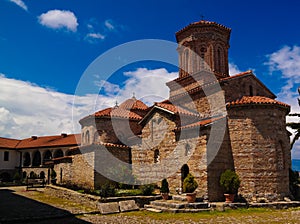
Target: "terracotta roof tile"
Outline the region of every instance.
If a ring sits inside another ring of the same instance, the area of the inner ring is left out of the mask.
[[[174,105],[170,103],[155,103],[154,106],[160,107],[164,109],[168,110],[176,114],[180,114],[184,115],[193,116],[199,117],[199,114],[195,112],[190,111],[181,107],[177,105]],[[165,102],[169,102],[167,101],[162,101]]]
[[[242,72],[228,77],[222,78],[221,81],[226,81],[224,80],[232,79],[244,76],[253,74],[252,70],[247,70],[249,71]]]
[[[113,108],[107,108],[99,111],[85,118],[92,117],[115,117],[131,119],[136,120],[141,120],[142,118],[139,114],[135,113],[136,110],[145,111],[149,109],[143,102],[133,97],[133,98],[127,100],[120,104],[120,106],[117,106]]]
[[[123,109],[130,110],[148,110],[148,106],[141,101],[136,99],[137,98],[133,97],[129,99],[128,99],[122,103],[121,103],[119,107]]]
[[[80,145],[81,143],[81,135],[79,134],[71,134],[69,135],[65,135],[49,136],[33,137],[22,140],[20,142],[17,146],[17,149],[33,148],[48,147],[56,147],[73,146]]]
[[[242,98],[232,102],[227,103],[227,107],[235,106],[240,105],[249,105],[253,104],[258,105],[267,105],[265,104],[272,105],[279,105],[287,108],[291,108],[290,107],[289,105],[273,99],[267,97],[259,96],[243,96]]]
[[[188,129],[192,128],[197,127],[202,127],[213,123],[214,122],[219,120],[225,118],[224,116],[220,116],[220,117],[211,118],[199,121],[185,126],[183,126],[182,127],[175,129],[178,130]]]
[[[20,140],[5,138],[0,137],[0,148],[13,149],[15,149],[18,144],[19,144]]]

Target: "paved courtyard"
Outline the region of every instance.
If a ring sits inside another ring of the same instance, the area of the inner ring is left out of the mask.
[[[107,215],[93,214],[97,211],[73,202],[69,200],[65,200],[48,196],[43,194],[42,189],[27,191],[25,187],[12,187],[8,188],[0,188],[0,224],[12,223],[37,224],[86,224],[90,223],[109,224],[137,224],[141,223],[146,224],[169,224],[173,223],[177,224],[189,223],[263,223],[291,223],[300,224],[300,208],[283,210],[248,211],[244,210],[221,213],[187,214],[172,214],[166,213],[155,214],[144,211],[129,213],[124,213],[113,215]]]

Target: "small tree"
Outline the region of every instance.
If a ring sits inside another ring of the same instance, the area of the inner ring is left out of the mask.
[[[238,189],[240,186],[240,181],[238,176],[234,171],[230,170],[227,170],[221,174],[220,180],[220,184],[223,188],[225,193],[229,194],[233,194],[237,193]]]
[[[160,192],[163,193],[169,193],[169,185],[166,179],[163,179],[161,183],[161,187]]]
[[[21,177],[18,171],[14,174],[13,179],[16,183],[20,183]]]
[[[183,192],[186,193],[192,193],[197,189],[198,185],[198,184],[194,178],[194,176],[193,175],[189,173],[185,179],[184,178],[183,187]]]
[[[147,185],[142,185],[141,184],[140,189],[142,193],[142,195],[147,196],[149,196],[153,194],[154,188],[155,188],[153,184],[145,184]]]

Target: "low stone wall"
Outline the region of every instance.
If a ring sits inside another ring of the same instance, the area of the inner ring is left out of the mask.
[[[150,204],[150,200],[151,201],[162,199],[160,195],[154,196],[135,196],[119,197],[101,198],[100,196],[96,196],[92,195],[79,193],[75,191],[65,188],[57,186],[51,185],[47,185],[43,193],[60,198],[67,199],[83,205],[91,207],[97,209],[98,203],[118,202],[121,201],[134,200],[137,205],[141,208],[143,208],[145,204]]]
[[[44,191],[45,195],[46,194],[60,198],[67,199],[86,206],[97,209],[97,205],[100,199],[100,197],[98,196],[94,196],[92,195],[79,193],[75,191],[61,187],[52,185],[47,185]]]

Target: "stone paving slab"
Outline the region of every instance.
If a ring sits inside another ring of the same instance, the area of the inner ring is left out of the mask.
[[[134,200],[128,200],[126,201],[120,201],[119,203],[120,211],[123,212],[134,211],[138,211],[139,209],[139,208],[136,204]]]
[[[119,207],[119,203],[117,202],[111,202],[109,203],[99,203],[98,206],[99,209],[101,214],[105,215],[106,214],[111,214],[118,213],[120,212]]]

